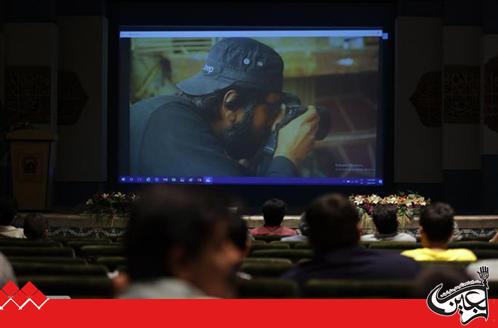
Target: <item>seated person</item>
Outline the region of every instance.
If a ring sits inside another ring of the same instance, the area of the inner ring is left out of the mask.
[[[299,234],[292,236],[285,237],[281,238],[281,241],[288,242],[307,242],[308,240],[308,235],[309,229],[307,223],[306,224],[304,213],[303,213],[300,218],[299,229],[301,234]]]
[[[406,233],[398,232],[398,228],[397,209],[395,206],[387,205],[377,205],[374,209],[372,216],[374,224],[376,228],[377,232],[374,234],[368,234],[361,236],[361,241],[389,241],[412,242],[416,242],[416,238]]]
[[[402,255],[413,258],[418,261],[476,261],[476,257],[473,252],[467,249],[448,249],[448,245],[453,233],[454,225],[454,212],[450,205],[443,203],[434,203],[424,208],[420,215],[420,231],[421,241],[423,248],[403,251]]]
[[[278,236],[293,236],[297,234],[295,230],[281,225],[283,221],[284,217],[286,213],[286,206],[285,202],[279,199],[274,198],[269,200],[265,202],[262,209],[264,222],[264,225],[253,229],[250,231],[251,235],[256,236],[263,236],[267,235]]]
[[[134,205],[128,225],[125,240],[125,253],[130,284],[121,296],[123,298],[149,298],[153,299],[164,298],[189,298],[230,297],[234,295],[234,285],[236,267],[241,261],[241,252],[234,244],[229,235],[229,225],[234,215],[227,209],[229,204],[216,195],[176,186],[178,188],[153,188],[142,194],[139,201]]]
[[[356,208],[347,198],[338,194],[330,194],[321,197],[311,203],[305,213],[306,221],[309,226],[309,240],[315,256],[310,261],[301,263],[284,275],[283,278],[292,279],[302,284],[311,279],[414,279],[420,269],[416,262],[393,252],[369,249],[359,246],[360,234],[360,218]]]
[[[15,238],[25,238],[23,231],[23,229],[17,228],[12,225],[17,213],[17,207],[14,201],[2,199],[0,201],[0,237]]]
[[[25,217],[24,222],[24,234],[28,240],[40,240],[47,239],[48,235],[48,223],[46,218],[41,215],[37,214],[30,214]]]
[[[16,282],[16,280],[14,272],[11,265],[5,256],[0,252],[0,288],[10,281]]]
[[[252,279],[251,275],[239,270],[242,264],[244,259],[249,255],[252,243],[252,237],[249,232],[246,222],[241,218],[237,216],[230,222],[229,229],[229,235],[231,240],[241,253],[241,257],[236,269],[238,270],[237,274],[237,278],[248,280]]]
[[[491,243],[498,243],[498,230],[495,235],[488,241]]]

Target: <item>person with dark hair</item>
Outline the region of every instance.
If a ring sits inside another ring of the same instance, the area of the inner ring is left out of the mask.
[[[281,238],[281,241],[288,242],[304,242],[308,241],[309,230],[309,226],[306,222],[305,214],[303,213],[300,218],[299,227],[300,234],[297,234],[293,236],[289,236]]]
[[[251,235],[256,236],[270,235],[277,236],[293,236],[297,234],[296,231],[290,228],[281,225],[286,214],[287,206],[285,202],[279,199],[274,198],[269,200],[264,203],[262,208],[264,223],[264,225],[259,227],[254,228],[250,231]]]
[[[22,228],[17,228],[14,226],[12,226],[14,220],[17,214],[17,208],[15,200],[0,199],[0,237],[15,238],[25,238]]]
[[[398,227],[397,210],[396,206],[388,205],[377,205],[374,209],[372,215],[373,221],[377,231],[375,234],[368,234],[361,236],[361,241],[365,241],[369,242],[376,241],[393,241],[412,242],[416,242],[416,238],[412,236],[407,233],[398,232]]]
[[[245,258],[249,255],[251,248],[253,238],[250,234],[246,223],[241,217],[237,216],[233,219],[232,219],[229,225],[229,232],[230,238],[236,247],[238,248],[242,255],[239,263],[236,267],[236,277],[240,279],[247,280],[253,279],[251,275],[242,271],[241,270],[242,265]]]
[[[263,160],[259,154],[282,112],[283,61],[279,54],[267,45],[249,38],[226,38],[219,41],[211,48],[201,72],[177,84],[180,94],[158,96],[137,102],[131,107],[130,120],[130,171],[132,175],[173,176],[297,176],[299,166],[311,149],[318,126],[319,118],[315,106],[309,106],[306,112],[279,129],[277,143],[274,154],[265,169],[261,169]]]
[[[301,263],[284,275],[284,278],[293,279],[301,285],[311,279],[414,279],[419,270],[419,266],[412,260],[391,252],[363,248],[359,246],[360,234],[360,218],[355,206],[344,196],[337,194],[329,194],[316,199],[305,211],[306,221],[309,226],[309,238],[311,246],[314,252],[314,256],[311,261]]]
[[[419,221],[421,241],[423,248],[405,251],[401,254],[419,261],[476,261],[477,259],[474,253],[470,250],[461,248],[455,249],[448,249],[448,245],[453,234],[454,228],[454,212],[452,208],[449,204],[438,202],[427,206],[421,212]]]
[[[230,238],[236,247],[240,250],[242,254],[242,259],[249,255],[252,239],[250,234],[246,223],[243,219],[236,215],[230,222],[229,227],[229,234]]]
[[[46,239],[48,236],[48,223],[47,219],[43,216],[38,214],[28,214],[24,219],[24,224],[23,226],[24,230],[24,234],[28,240],[37,240]]]
[[[235,278],[236,267],[241,261],[242,252],[235,246],[230,236],[230,225],[233,215],[228,209],[228,203],[217,195],[190,189],[168,188],[153,188],[141,195],[139,200],[132,211],[125,238],[125,251],[130,285],[121,297],[126,298],[184,298],[229,297],[233,296],[233,282]]]

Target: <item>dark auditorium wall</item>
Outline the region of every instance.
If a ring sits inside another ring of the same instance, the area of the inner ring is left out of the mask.
[[[298,187],[289,188],[263,186],[241,187],[217,187],[217,189],[234,193],[245,199],[249,207],[258,206],[265,198],[278,196],[299,208],[315,196],[328,191],[386,193],[401,190],[415,190],[429,197],[450,202],[462,213],[498,213],[498,110],[497,103],[498,9],[497,0],[341,1],[317,1],[312,3],[293,1],[259,5],[244,3],[190,3],[174,4],[158,1],[76,0],[0,0],[0,105],[5,101],[5,72],[20,66],[47,68],[51,91],[47,98],[46,120],[38,124],[52,129],[58,133],[55,193],[55,208],[61,208],[73,206],[95,192],[123,188],[117,184],[118,144],[118,97],[117,28],[121,24],[174,25],[222,25],[307,26],[347,25],[380,26],[391,34],[385,48],[385,74],[383,78],[385,141],[386,187],[372,189],[348,188]],[[10,187],[7,161],[4,150],[0,155],[1,195],[10,194]],[[6,147],[2,139],[0,151]]]
[[[463,1],[409,1],[400,3],[396,24],[395,71],[395,177],[394,181],[401,185],[441,185],[441,198],[464,211],[496,213],[498,206],[498,140],[496,94],[496,83],[498,55],[498,1]]]

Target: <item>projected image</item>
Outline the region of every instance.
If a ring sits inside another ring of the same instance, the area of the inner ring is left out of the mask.
[[[376,168],[377,148],[377,119],[379,83],[379,46],[382,38],[372,35],[368,36],[331,31],[314,34],[310,32],[242,34],[208,33],[185,37],[180,33],[162,34],[157,37],[129,37],[129,95],[130,175],[141,176],[277,177],[302,178],[371,178],[380,177]]]

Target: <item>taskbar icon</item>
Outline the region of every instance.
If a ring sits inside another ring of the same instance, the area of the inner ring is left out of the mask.
[[[125,184],[191,184],[195,185],[202,184],[213,184],[214,182],[213,177],[186,176],[185,176],[119,176],[119,182]]]

